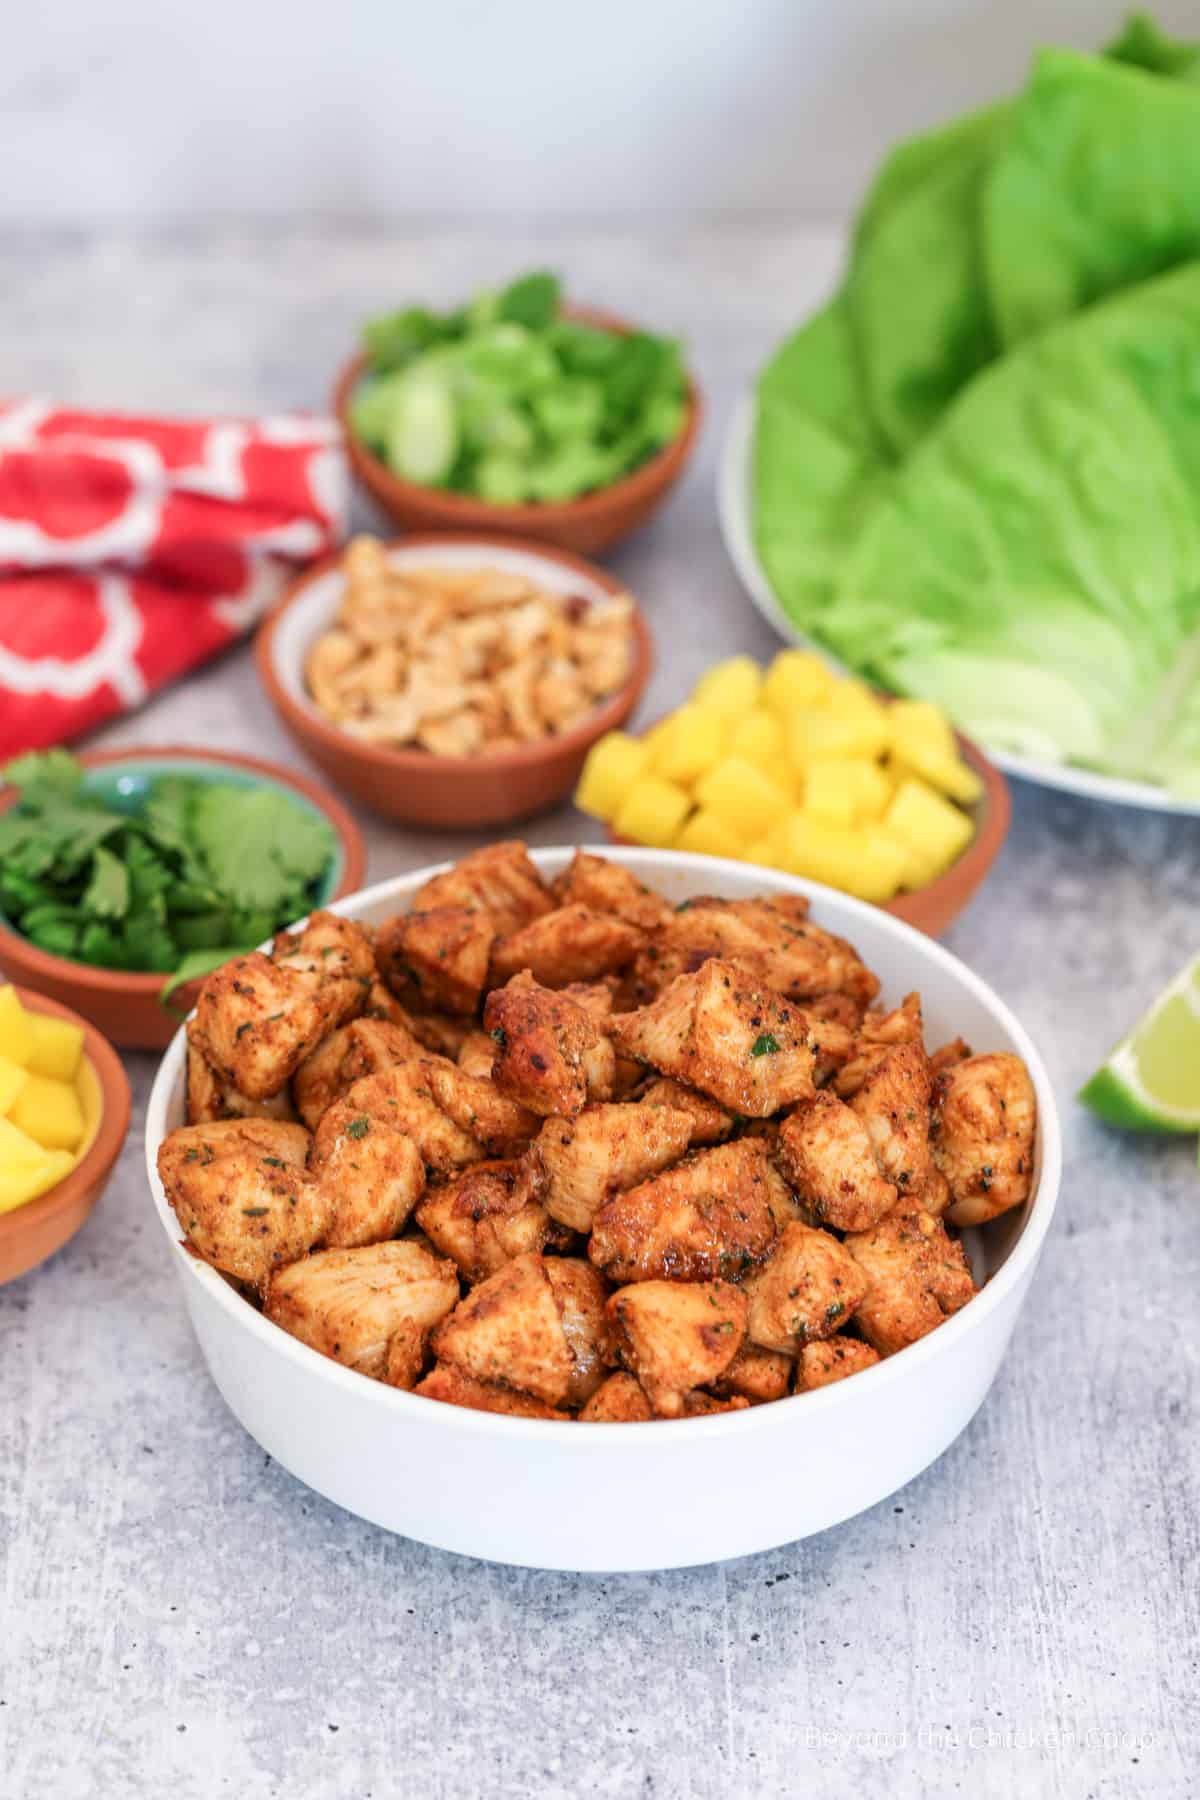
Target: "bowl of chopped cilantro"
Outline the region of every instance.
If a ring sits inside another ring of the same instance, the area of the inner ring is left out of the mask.
[[[362,886],[366,851],[356,823],[336,799],[300,775],[254,758],[182,747],[132,748],[79,755],[56,749],[21,756],[0,772],[0,968],[11,979],[78,1011],[116,1044],[126,1048],[159,1048],[168,1043],[204,974],[308,913]]]
[[[646,522],[682,473],[695,441],[702,408],[677,340],[635,327],[611,313],[565,304],[557,276],[538,270],[445,313],[414,305],[376,317],[364,325],[361,350],[343,368],[333,396],[352,467],[387,515],[409,530],[501,530],[589,556],[612,546]]]

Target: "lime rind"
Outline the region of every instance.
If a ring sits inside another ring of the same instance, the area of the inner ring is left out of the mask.
[[[1107,1123],[1124,1129],[1183,1134],[1200,1130],[1200,956],[1178,974],[1078,1094],[1081,1102]],[[1165,1093],[1146,1077],[1148,1066],[1169,1090]]]

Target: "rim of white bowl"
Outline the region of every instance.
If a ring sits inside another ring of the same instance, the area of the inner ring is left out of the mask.
[[[199,1282],[239,1328],[250,1332],[275,1353],[363,1400],[366,1383],[376,1403],[403,1418],[415,1406],[428,1424],[428,1407],[438,1407],[447,1427],[506,1438],[571,1443],[597,1451],[617,1435],[627,1441],[662,1445],[664,1432],[713,1437],[758,1430],[787,1419],[799,1427],[804,1417],[847,1401],[843,1381],[746,1409],[695,1418],[600,1424],[581,1431],[581,1422],[532,1419],[454,1406],[387,1385],[324,1356],[282,1330],[246,1301],[217,1271],[184,1248],[180,1227],[158,1178],[156,1160],[168,1095],[184,1074],[185,1034],[182,1025],[163,1055],[147,1104],[145,1134],[147,1174],[158,1217],[186,1278]],[[874,1392],[936,1356],[953,1354],[960,1341],[998,1307],[1036,1261],[1055,1212],[1063,1172],[1061,1131],[1053,1089],[1040,1053],[1012,1011],[979,976],[939,943],[881,909],[826,886],[765,868],[755,871],[767,888],[804,895],[818,907],[828,901],[896,940],[910,945],[948,972],[993,1014],[1010,1036],[1029,1069],[1037,1097],[1039,1174],[1020,1233],[1000,1268],[964,1307],[915,1343],[853,1376],[854,1392],[865,1392],[857,1383],[870,1382]],[[538,865],[585,850],[648,873],[675,868],[746,879],[746,864],[684,852],[589,844],[531,848],[530,855]],[[357,914],[452,867],[453,858],[372,885],[329,906],[326,911]]]

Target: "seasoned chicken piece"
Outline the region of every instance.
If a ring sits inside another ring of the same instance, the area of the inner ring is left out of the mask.
[[[607,1377],[579,1413],[580,1422],[646,1422],[654,1417],[649,1401],[637,1380],[626,1372],[620,1371]]]
[[[474,1030],[467,1036],[456,1058],[459,1069],[466,1075],[482,1079],[491,1079],[496,1052],[496,1043],[488,1031]]]
[[[713,958],[695,974],[678,976],[654,1003],[638,1012],[614,1015],[608,1029],[617,1048],[710,1095],[725,1106],[750,1118],[766,1118],[781,1108],[813,1094],[814,1051],[802,1013],[775,993],[754,987],[738,967]]]
[[[431,1069],[436,1059],[428,1058],[396,1065],[354,1082],[342,1101],[356,1113],[390,1122],[411,1138],[428,1173],[451,1173],[484,1159],[486,1152],[482,1142],[448,1116],[435,1097],[431,1083]]]
[[[612,1096],[615,1055],[612,1046],[582,1005],[536,984],[530,975],[522,973],[488,995],[483,1021],[498,1046],[492,1079],[503,1092],[540,1116],[578,1114],[588,1098],[607,1100]]]
[[[249,1117],[258,1117],[294,1122],[297,1117],[287,1088],[266,1099],[252,1100],[219,1077],[209,1065],[197,1040],[192,1019],[187,1026],[186,1112],[188,1124]]]
[[[377,963],[389,988],[406,1006],[422,1011],[443,1011],[460,1015],[474,1015],[482,998],[495,931],[487,914],[460,906],[441,906],[399,915],[378,929],[375,950]]]
[[[636,1098],[642,1107],[665,1108],[687,1112],[691,1119],[691,1147],[709,1146],[723,1141],[729,1136],[734,1124],[733,1115],[709,1097],[671,1078],[663,1077],[652,1080]]]
[[[751,1341],[762,1347],[794,1356],[805,1342],[827,1337],[844,1327],[863,1300],[868,1284],[862,1270],[841,1243],[828,1232],[794,1221],[783,1229],[773,1254],[763,1268],[752,1273],[744,1284],[748,1305],[747,1331]]]
[[[778,1135],[758,1137],[752,1130],[741,1141],[759,1142],[767,1153],[766,1174],[768,1203],[778,1232],[782,1232],[785,1226],[797,1220],[814,1227],[819,1221],[810,1207],[802,1201],[780,1171],[777,1161]],[[770,1125],[773,1121],[763,1122]]]
[[[615,1360],[604,1308],[605,1285],[588,1264],[574,1260],[529,1254],[515,1258],[473,1289],[436,1331],[432,1345],[439,1359],[456,1365],[480,1381],[502,1384],[533,1395],[549,1406],[581,1406],[602,1382],[604,1363]]]
[[[612,978],[606,980],[570,982],[557,991],[577,1003],[596,1024],[602,1024],[614,1011],[613,987]]]
[[[377,1113],[371,1117],[346,1099],[329,1106],[318,1123],[309,1154],[309,1170],[329,1195],[331,1211],[325,1239],[330,1246],[351,1247],[374,1244],[398,1236],[425,1188],[424,1166],[415,1144],[401,1127]]]
[[[577,903],[600,913],[612,914],[644,932],[651,932],[671,918],[672,909],[666,900],[642,883],[622,865],[582,850],[577,850],[570,865],[553,882],[552,891],[559,907]]]
[[[316,1045],[335,1028],[362,1010],[374,970],[373,952],[365,933],[354,923],[318,911],[301,932],[277,936],[270,957],[258,952],[235,958],[208,976],[201,987],[194,1022],[194,1041],[218,1076],[254,1101],[277,1094]]]
[[[569,1421],[570,1415],[536,1400],[529,1395],[495,1384],[480,1382],[462,1370],[447,1364],[439,1364],[412,1390],[428,1399],[477,1410],[537,1419]]]
[[[457,1303],[460,1288],[453,1265],[409,1241],[391,1241],[368,1246],[321,1250],[274,1273],[267,1286],[264,1308],[267,1317],[315,1350],[370,1377],[410,1386],[420,1372],[420,1346],[430,1331]]]
[[[564,1249],[569,1234],[553,1221],[539,1201],[529,1198],[517,1181],[518,1165],[513,1161],[479,1162],[461,1175],[427,1193],[417,1209],[417,1222],[438,1250],[451,1257],[469,1284],[476,1284],[519,1255],[543,1250],[548,1246]]]
[[[874,1224],[898,1199],[898,1189],[881,1175],[866,1124],[846,1103],[826,1089],[799,1107],[782,1122],[779,1139],[780,1169],[817,1222],[842,1230],[863,1230]]]
[[[857,1324],[871,1345],[883,1356],[891,1355],[934,1329],[972,1298],[975,1288],[961,1244],[949,1237],[941,1221],[914,1202],[903,1202],[869,1231],[847,1235],[844,1246],[866,1276],[868,1291],[857,1312]]]
[[[619,1290],[606,1304],[622,1363],[637,1378],[656,1413],[665,1417],[683,1417],[685,1396],[695,1388],[716,1382],[731,1364],[744,1342],[747,1306],[744,1294],[730,1282],[689,1283],[648,1280]]]
[[[796,1001],[835,991],[865,1002],[877,994],[879,983],[849,944],[766,899],[731,901],[703,896],[685,903],[660,927],[634,967],[645,998],[651,998],[680,973],[694,972],[711,956],[738,965],[752,982]]]
[[[693,1153],[664,1173],[608,1200],[594,1216],[588,1257],[617,1284],[663,1279],[691,1282],[716,1278],[736,1279],[766,1257],[777,1235],[769,1201],[767,1152],[756,1141],[744,1140]]]
[[[723,1375],[713,1386],[719,1395],[742,1395],[753,1405],[786,1397],[792,1377],[793,1363],[790,1356],[761,1348],[747,1341]]]
[[[878,1363],[879,1355],[870,1345],[855,1339],[839,1336],[834,1338],[805,1345],[800,1352],[796,1374],[796,1392],[807,1391],[831,1384]]]
[[[933,1152],[936,1166],[949,1184],[951,1201],[946,1216],[959,1227],[978,1225],[1027,1200],[1031,1189],[1037,1102],[1032,1082],[1022,1060],[1007,1052],[974,1056],[943,1068],[934,1089]]]
[[[695,1390],[683,1396],[682,1416],[686,1418],[708,1416],[747,1409],[751,1403],[743,1396],[737,1395],[721,1399],[699,1390]]]
[[[949,1182],[934,1160],[931,1164],[920,1198],[920,1202],[924,1210],[938,1217],[945,1216],[952,1197]]]
[[[489,1157],[514,1157],[525,1149],[539,1129],[540,1118],[497,1087],[492,1080],[468,1075],[455,1064],[441,1058],[429,1057],[427,1063],[429,1084],[434,1100],[446,1116],[480,1142]]]
[[[407,1017],[407,1027],[423,1048],[432,1053],[453,1060],[457,1059],[467,1038],[475,1029],[474,1020],[441,1013],[413,1013]]]
[[[401,1026],[411,1031],[411,1016],[377,975],[368,991],[363,1017],[375,1019]]]
[[[957,1037],[930,1054],[930,1064],[931,1074],[935,1080],[943,1073],[971,1057],[972,1053],[970,1046],[961,1037]]]
[[[854,1036],[858,1034],[865,1012],[864,1004],[849,994],[833,992],[804,998],[804,1010],[812,1021],[820,1020],[837,1025]]]
[[[292,1092],[299,1114],[310,1129],[315,1129],[325,1111],[359,1079],[405,1061],[419,1060],[424,1054],[422,1047],[404,1027],[373,1018],[362,1018],[333,1032],[306,1058],[292,1079]]]
[[[497,934],[510,934],[553,908],[554,901],[521,841],[505,841],[470,853],[447,871],[426,881],[413,897],[413,906],[418,909],[446,906],[464,906],[487,914]]]
[[[186,1126],[173,1130],[158,1148],[157,1167],[164,1189],[190,1244],[203,1260],[225,1273],[260,1287],[273,1270],[302,1256],[324,1237],[330,1217],[330,1200],[324,1189],[309,1177],[305,1165],[310,1139],[302,1126],[273,1121],[247,1119]]]
[[[852,1055],[843,1059],[836,1076],[836,1091],[843,1099],[850,1099],[859,1091],[868,1075],[883,1061],[888,1049],[904,1044],[923,1044],[923,1021],[919,993],[913,992],[905,996],[900,1007],[889,1012],[869,1010],[864,1013],[859,1025]]]
[[[492,949],[488,980],[490,985],[500,985],[527,968],[540,984],[559,989],[570,983],[588,983],[631,962],[645,941],[645,933],[612,915],[596,912],[574,903],[546,914],[516,932],[498,939]]]
[[[591,1104],[574,1118],[547,1118],[529,1155],[534,1186],[550,1215],[572,1230],[589,1233],[597,1210],[610,1198],[676,1161],[687,1150],[692,1130],[691,1115],[665,1107],[646,1109],[637,1104]]]
[[[865,1126],[881,1173],[898,1191],[901,1198],[922,1196],[932,1164],[929,1141],[931,1087],[928,1060],[921,1042],[908,1042],[887,1050],[868,1073],[850,1105]]]

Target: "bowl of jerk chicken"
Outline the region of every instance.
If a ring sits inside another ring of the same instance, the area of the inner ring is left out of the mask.
[[[942,1453],[981,1404],[1007,1344],[1052,1216],[1062,1161],[1053,1097],[1038,1052],[999,999],[945,949],[878,909],[775,872],[693,855],[636,849],[534,851],[510,841],[364,891],[213,973],[161,1066],[147,1114],[148,1171],[204,1357],[229,1406],[262,1447],[305,1483],[368,1520],[440,1548],[547,1569],[633,1570],[707,1562],[789,1542],[842,1520],[892,1493]]]

